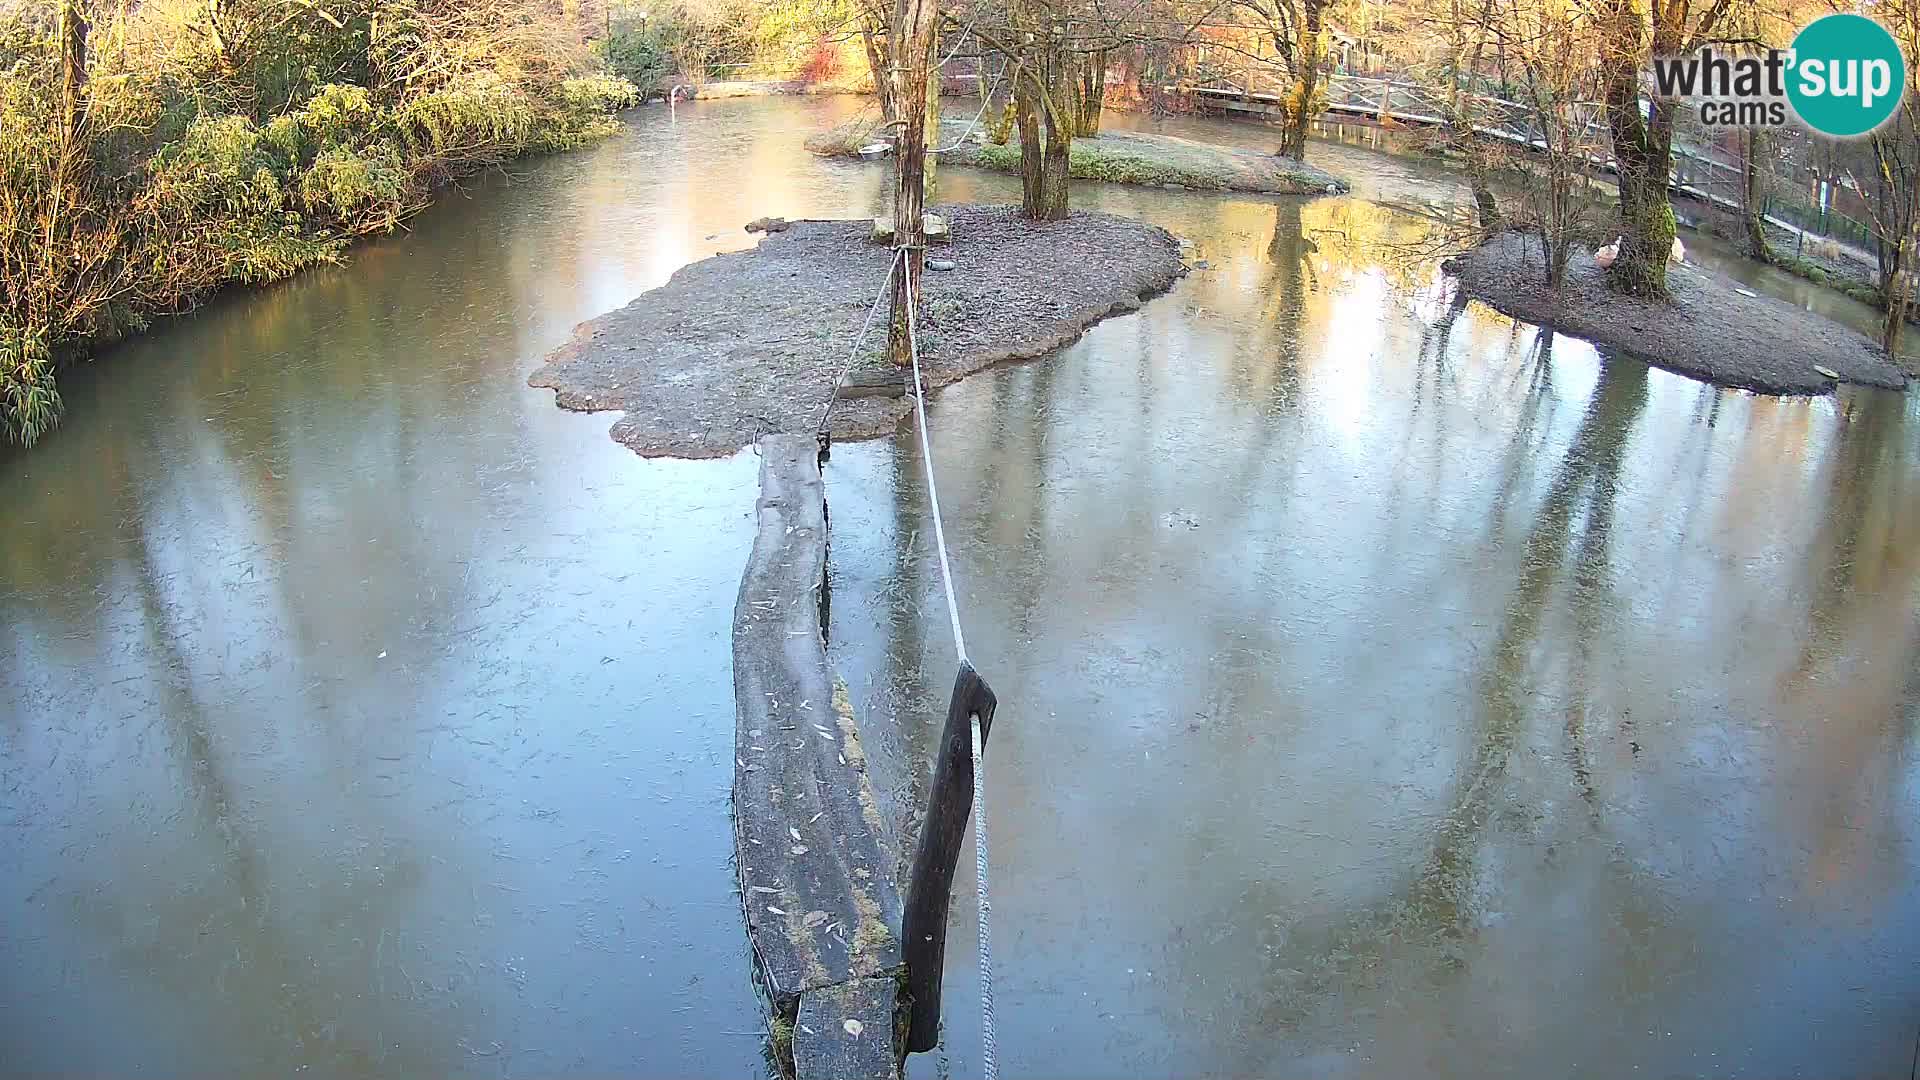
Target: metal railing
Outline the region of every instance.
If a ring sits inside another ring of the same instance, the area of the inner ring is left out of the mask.
[[[1400,80],[1333,73],[1323,76],[1327,114],[1414,126],[1444,126],[1451,112],[1445,89]],[[1675,140],[1671,181],[1675,191],[1723,210],[1739,210],[1738,199],[1719,192],[1739,193],[1743,184],[1742,163],[1731,159],[1711,142],[1691,143]],[[1873,234],[1870,226],[1847,215],[1776,194],[1769,196],[1762,215],[1769,223],[1797,235],[1819,235],[1856,247],[1849,256],[1870,262]],[[1534,151],[1547,151],[1549,134],[1535,108],[1516,101],[1478,92],[1465,94],[1467,112],[1478,135]],[[1280,106],[1292,88],[1269,67],[1247,67],[1236,76],[1179,88],[1204,100]],[[1569,106],[1574,142],[1590,168],[1600,172],[1617,173],[1602,102],[1581,101]]]

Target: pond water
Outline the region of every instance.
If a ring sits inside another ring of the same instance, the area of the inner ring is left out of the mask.
[[[639,111],[628,136],[450,194],[403,235],[358,247],[345,267],[222,300],[64,377],[67,419],[39,448],[0,461],[0,927],[0,1057],[9,1073],[212,1075],[750,1075],[761,1068],[761,1027],[731,868],[731,608],[750,540],[757,461],[642,461],[606,438],[607,418],[564,414],[524,377],[577,324],[659,284],[687,261],[752,241],[739,226],[760,213],[867,213],[878,178],[825,171],[782,139],[802,115],[748,110],[697,118]]]
[[[1920,409],[1899,394],[1785,400],[1717,389],[1456,303],[1429,269],[1402,264],[1426,229],[1418,204],[1448,198],[1421,162],[1316,146],[1321,163],[1358,178],[1358,196],[1305,203],[1216,199],[1116,188],[1076,190],[1079,205],[1148,218],[1192,240],[1208,265],[1138,314],[1110,321],[1047,362],[998,370],[940,393],[929,426],[971,657],[1001,697],[989,758],[1001,1067],[1028,1076],[1897,1076],[1911,1068],[1920,1020],[1920,881],[1914,736],[1920,721]],[[854,684],[897,811],[916,802],[954,668],[914,435],[837,450],[830,468],[834,656]],[[947,989],[950,1073],[975,1072],[979,1022],[970,895],[958,900]],[[1001,179],[952,175],[942,193],[958,199],[1015,197]]]
[[[1049,360],[986,373],[938,395],[930,429],[973,656],[1002,697],[990,768],[1000,1061],[1011,1075],[1889,1075],[1909,1066],[1920,1009],[1920,861],[1915,851],[1920,410],[1895,394],[1789,401],[1716,390],[1451,301],[1430,270],[1400,259],[1458,183],[1426,162],[1319,144],[1316,159],[1358,181],[1355,196],[1306,202],[1080,186],[1078,205],[1152,219],[1191,241],[1208,268]],[[715,251],[746,246],[749,218],[872,214],[883,170],[806,156],[800,139],[859,107],[850,100],[759,100],[642,110],[618,140],[479,181],[341,268],[221,301],[69,376],[67,421],[41,448],[0,458],[0,926],[0,1054],[13,1072],[755,1075],[764,1065],[731,867],[729,617],[749,541],[756,461],[641,461],[606,438],[612,417],[563,414],[523,378],[569,330]],[[952,669],[914,437],[837,447],[827,478],[834,516],[832,641],[896,816],[913,803]],[[971,894],[955,902],[946,1054],[914,1059],[915,1076],[978,1069]],[[1011,199],[1007,178],[948,169],[943,199]],[[1258,129],[1185,122],[1179,133],[1264,143]]]

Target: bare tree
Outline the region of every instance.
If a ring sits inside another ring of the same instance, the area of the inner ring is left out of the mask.
[[[1231,10],[1251,20],[1265,37],[1290,85],[1282,101],[1282,142],[1276,153],[1299,161],[1305,160],[1307,134],[1312,120],[1321,110],[1319,71],[1324,55],[1325,15],[1331,0],[1231,0]]]
[[[1616,165],[1624,241],[1610,271],[1614,287],[1631,295],[1652,297],[1666,294],[1666,270],[1676,228],[1670,201],[1673,134],[1678,105],[1674,100],[1641,94],[1642,75],[1654,56],[1684,54],[1713,42],[1715,31],[1734,5],[1752,0],[1711,0],[1698,12],[1691,0],[1593,0],[1602,34],[1599,53],[1604,74],[1604,98]]]
[[[1896,0],[1879,8],[1876,14],[1895,36],[1906,56],[1908,85],[1894,116],[1867,139],[1871,154],[1872,182],[1869,188],[1850,175],[1857,190],[1874,192],[1868,204],[1880,272],[1881,301],[1884,307],[1881,340],[1890,356],[1899,352],[1905,324],[1915,303],[1920,254],[1920,0]]]
[[[1585,172],[1592,152],[1589,117],[1582,107],[1596,89],[1601,72],[1588,61],[1599,41],[1595,21],[1570,0],[1503,0],[1490,8],[1495,14],[1489,29],[1497,36],[1501,54],[1539,136],[1535,153],[1513,157],[1513,165],[1528,174],[1521,186],[1525,221],[1540,238],[1548,285],[1558,288],[1575,246],[1588,239],[1588,212],[1594,204]]]
[[[1489,43],[1497,40],[1499,34],[1494,24],[1497,0],[1447,0],[1447,7],[1438,20],[1446,49],[1442,75],[1446,81],[1446,142],[1461,159],[1467,173],[1481,231],[1490,234],[1501,226],[1501,216],[1490,180],[1495,167],[1505,155],[1478,131],[1483,117],[1473,82],[1479,77]]]
[[[1008,0],[1001,8],[973,11],[964,25],[1005,61],[1012,84],[1011,97],[1020,144],[1023,215],[1033,220],[1059,220],[1069,213],[1069,182],[1071,142],[1082,126],[1081,85],[1087,59],[1112,47],[1115,39],[1097,19],[1097,9],[1078,0]]]
[[[1742,132],[1740,207],[1744,232],[1744,241],[1748,257],[1763,262],[1772,261],[1763,218],[1766,202],[1767,173],[1764,163],[1773,144],[1768,132],[1753,127]]]
[[[893,279],[888,353],[893,362],[904,366],[910,362],[910,313],[918,308],[921,275],[925,266],[923,217],[926,180],[928,118],[931,106],[937,105],[938,95],[928,92],[933,69],[938,14],[936,0],[896,0],[890,35],[895,62],[893,72],[893,96],[898,113],[893,217],[895,244],[904,251],[905,265],[897,267]]]
[[[859,32],[874,88],[874,93],[881,110],[883,124],[889,131],[899,119],[892,70],[891,38],[887,36],[888,14],[878,3],[868,0],[860,5],[858,16]]]

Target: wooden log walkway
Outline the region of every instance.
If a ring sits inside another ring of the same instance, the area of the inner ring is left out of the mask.
[[[757,443],[761,464],[756,537],[737,600],[732,631],[736,706],[736,767],[733,794],[739,883],[756,967],[774,1011],[774,1030],[792,1032],[790,1048],[775,1040],[776,1057],[790,1058],[800,1079],[897,1076],[901,1055],[892,1018],[903,968],[897,855],[873,794],[847,694],[830,669],[823,638],[824,579],[828,537],[824,487],[813,437],[769,434]]]

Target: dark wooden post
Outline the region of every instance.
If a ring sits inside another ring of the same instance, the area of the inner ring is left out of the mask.
[[[974,774],[971,740],[971,719],[979,716],[983,752],[997,701],[993,691],[966,661],[960,663],[938,749],[926,814],[911,872],[903,923],[903,949],[910,1000],[910,1021],[906,1044],[907,1052],[923,1052],[933,1049],[938,1039],[945,946],[953,877],[971,809]]]
[[[85,120],[89,71],[88,44],[89,20],[83,6],[85,0],[62,0],[59,9],[58,35],[61,55],[63,120],[65,125],[67,151],[73,155],[80,142]]]
[[[924,261],[924,206],[929,82],[938,0],[896,0],[890,39],[895,107],[897,111],[893,221],[895,244],[906,248],[909,273],[895,275],[890,312],[888,356],[896,365],[909,365],[907,314],[910,304],[917,304]]]

